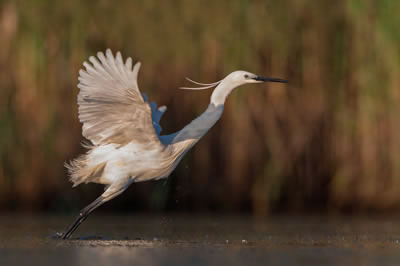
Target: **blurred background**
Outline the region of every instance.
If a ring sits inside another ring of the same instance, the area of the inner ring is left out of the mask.
[[[0,211],[28,211],[72,212],[94,200],[103,190],[102,185],[84,185],[71,189],[63,164],[85,150],[81,147],[81,126],[77,117],[77,76],[84,60],[97,52],[110,48],[143,63],[138,86],[159,104],[169,106],[161,123],[165,134],[177,131],[206,109],[212,91],[179,91],[178,87],[187,84],[183,77],[188,76],[198,81],[213,82],[238,69],[291,80],[288,86],[280,84],[246,85],[235,91],[228,99],[222,119],[186,156],[168,180],[134,184],[125,193],[104,206],[101,210],[140,211],[158,211],[239,212],[262,216],[278,212],[344,212],[397,211],[400,206],[400,56],[400,1],[391,0],[349,0],[327,1],[297,0],[276,1],[270,0],[172,1],[119,1],[103,0],[97,1],[1,0],[0,8]]]

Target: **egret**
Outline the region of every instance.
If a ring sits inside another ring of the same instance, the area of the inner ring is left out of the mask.
[[[267,78],[244,71],[234,71],[223,79],[213,83],[201,83],[189,80],[198,86],[193,88],[183,87],[182,89],[200,90],[215,87],[211,97],[210,103],[204,113],[192,121],[178,132],[168,135],[161,135],[160,119],[167,109],[165,106],[158,107],[154,102],[149,102],[147,96],[141,93],[138,86],[137,79],[141,63],[139,62],[132,66],[132,59],[128,58],[124,63],[120,51],[114,56],[109,48],[104,55],[103,51],[97,53],[97,58],[93,56],[89,57],[90,63],[84,61],[85,70],[79,70],[79,82],[78,107],[79,119],[82,124],[82,135],[90,142],[84,145],[88,152],[65,164],[74,187],[82,183],[97,183],[105,185],[105,190],[98,198],[81,210],[78,216],[60,237],[67,240],[77,228],[95,209],[124,192],[132,183],[167,178],[176,167],[183,157],[207,132],[220,118],[223,112],[226,98],[238,86],[249,83],[274,82],[280,82],[287,83],[287,81],[279,78]]]

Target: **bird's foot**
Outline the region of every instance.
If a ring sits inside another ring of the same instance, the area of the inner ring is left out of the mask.
[[[53,239],[63,239],[64,233],[58,232],[56,232],[52,234],[51,237]]]

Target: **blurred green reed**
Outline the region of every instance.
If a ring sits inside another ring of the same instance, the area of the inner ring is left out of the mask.
[[[143,62],[139,82],[141,89],[160,104],[167,104],[169,109],[162,122],[164,132],[169,133],[179,129],[205,109],[211,92],[185,92],[175,89],[184,84],[185,75],[202,82],[212,82],[237,69],[290,79],[289,86],[274,84],[243,87],[234,92],[228,101],[223,118],[183,161],[169,181],[135,185],[123,200],[112,203],[122,208],[187,210],[211,210],[250,211],[258,215],[280,210],[391,210],[400,207],[400,15],[400,1],[345,0],[333,1],[290,0],[284,1],[212,0],[198,1],[120,1],[102,0],[98,1],[2,0],[0,7],[0,210],[64,210],[83,206],[100,192],[98,185],[85,186],[72,190],[62,164],[84,150],[80,146],[81,137],[76,104],[78,70],[89,56],[109,47]]]

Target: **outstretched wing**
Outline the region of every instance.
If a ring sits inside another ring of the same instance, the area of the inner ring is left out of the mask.
[[[110,49],[107,49],[105,56],[102,52],[97,53],[97,58],[92,56],[88,59],[91,63],[84,62],[85,70],[80,70],[79,81],[78,87],[80,90],[78,97],[79,113],[79,119],[83,123],[82,132],[83,136],[91,141],[94,145],[107,144],[111,143],[121,145],[125,145],[132,142],[136,143],[154,145],[162,145],[156,132],[153,124],[151,107],[143,98],[139,90],[137,82],[137,78],[140,67],[140,62],[136,63],[132,68],[132,59],[128,58],[124,63],[119,51],[114,58]]]

